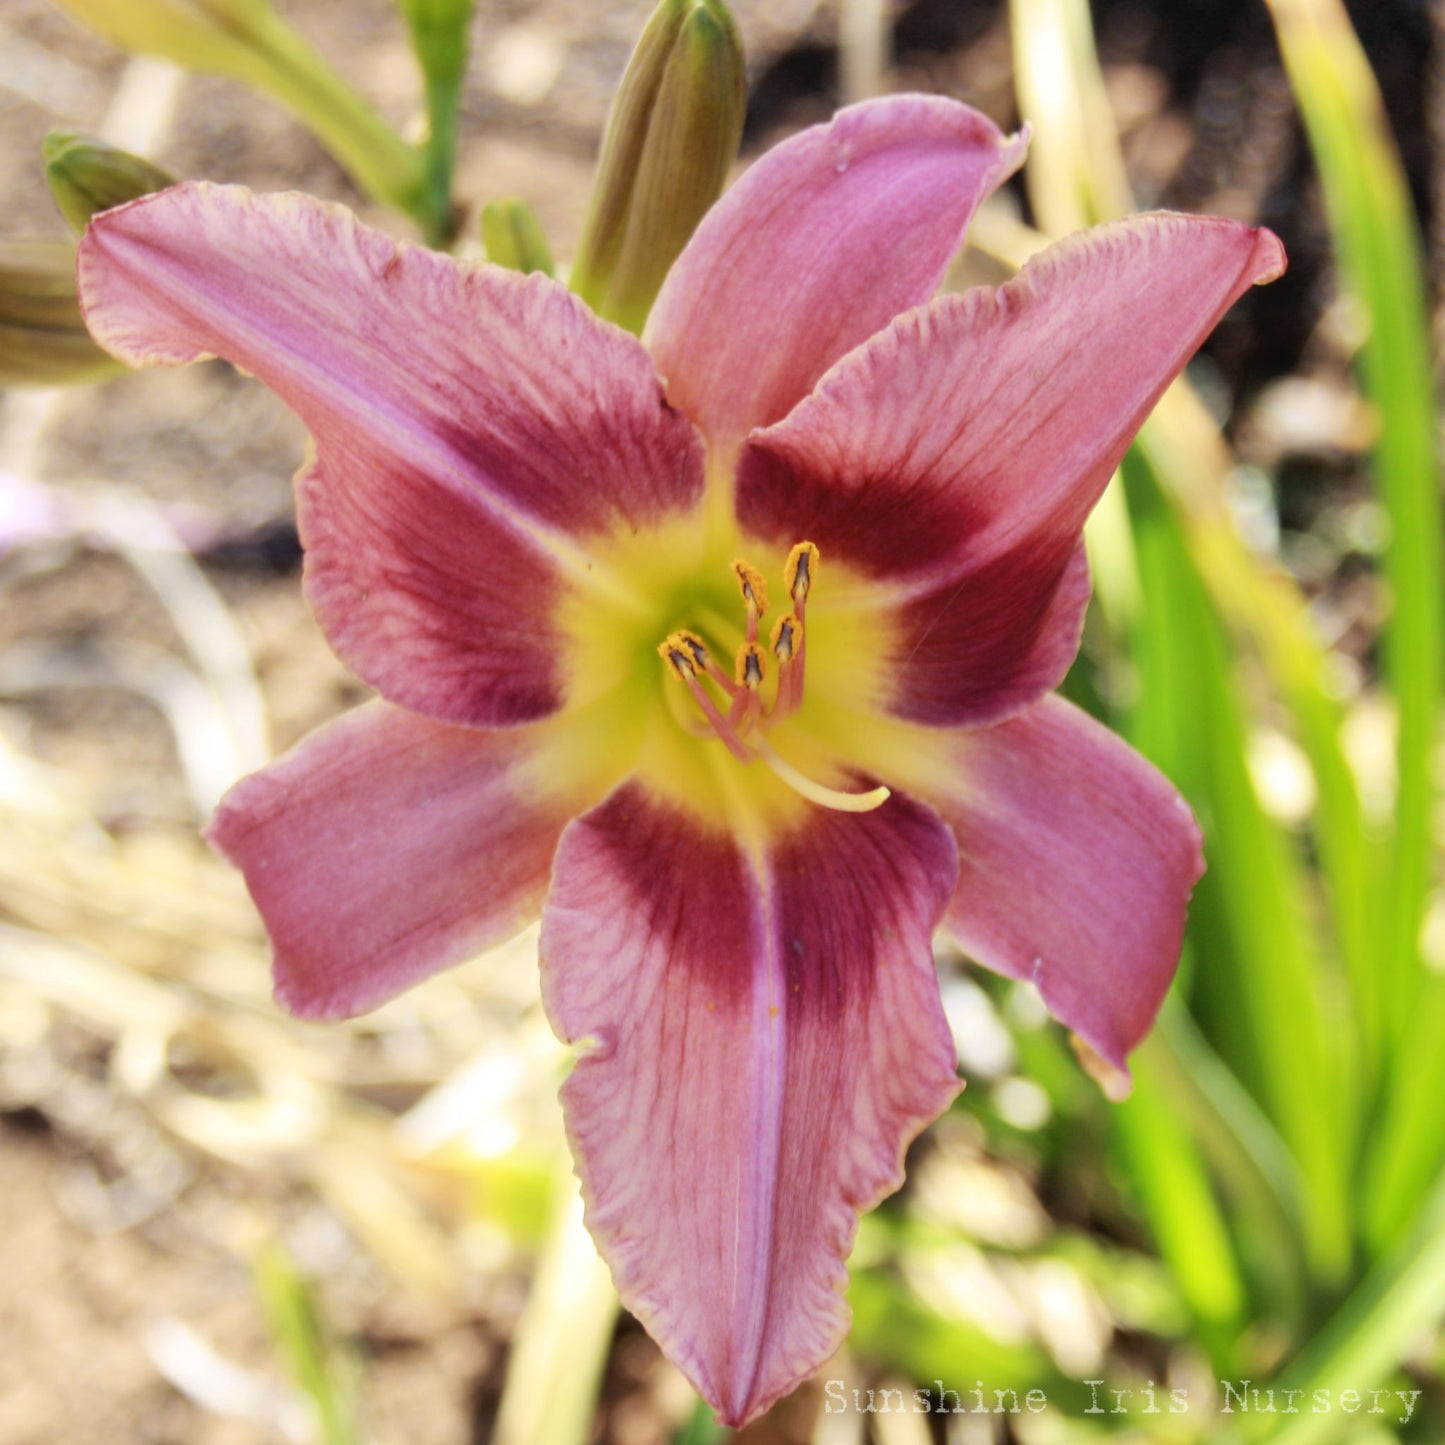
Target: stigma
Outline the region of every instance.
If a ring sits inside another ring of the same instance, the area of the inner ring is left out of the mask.
[[[891,795],[885,786],[854,794],[827,787],[805,776],[778,754],[765,735],[770,728],[794,714],[802,704],[806,662],[806,601],[817,576],[820,553],[814,543],[803,541],[791,549],[782,574],[793,608],[773,623],[766,651],[760,640],[762,620],[769,608],[763,573],[743,559],[736,559],[731,567],[739,586],[744,612],[744,639],[736,652],[731,676],[719,665],[701,634],[684,628],[670,633],[656,649],[671,674],[689,690],[701,714],[698,727],[688,729],[717,740],[742,764],[761,762],[793,791],[819,805],[841,811],[864,812],[877,808]]]

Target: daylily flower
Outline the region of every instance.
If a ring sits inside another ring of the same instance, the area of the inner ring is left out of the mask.
[[[1187,896],[1202,867],[1195,823],[1168,782],[1104,728],[1050,693],[1075,655],[1089,587],[1080,526],[1157,396],[1243,289],[1282,270],[1276,238],[1227,221],[1152,214],[1063,241],[1002,287],[931,298],[979,200],[1021,164],[1024,142],[943,98],[897,97],[853,107],[770,151],[712,209],[670,273],[640,340],[598,319],[558,284],[402,246],[313,200],[189,184],[106,214],[91,227],[80,262],[86,314],[97,338],[133,365],[225,356],[271,386],[309,425],[316,453],[297,479],[306,594],[333,647],[381,695],[232,790],[209,835],[244,873],[274,942],[277,996],[294,1013],[321,1019],[359,1013],[541,916],[542,996],[554,1028],[579,1051],[562,1097],[592,1232],[627,1305],[730,1424],[750,1420],[824,1361],[846,1333],[845,1264],[859,1215],[900,1184],[905,1146],[960,1089],[930,948],[941,924],[982,964],[1036,984],[1054,1014],[1118,1071],[1151,1023],[1175,968]]]

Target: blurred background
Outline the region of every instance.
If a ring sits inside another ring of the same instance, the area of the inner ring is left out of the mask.
[[[1286,243],[1289,273],[1241,301],[1158,411],[1090,527],[1096,601],[1068,693],[1128,736],[1178,781],[1204,823],[1210,871],[1197,893],[1181,976],[1122,1107],[1106,1103],[1032,993],[982,974],[940,941],[939,962],[969,1090],[912,1151],[906,1189],[864,1223],[853,1265],[854,1333],[821,1376],[743,1434],[749,1442],[1417,1441],[1445,1439],[1445,898],[1440,891],[1441,532],[1434,360],[1445,90],[1445,6],[1404,0],[736,0],[750,78],[744,157],[870,92],[940,90],[1036,134],[1029,169],[982,214],[950,285],[998,281],[1047,239],[1130,210],[1164,206],[1269,224]],[[111,375],[64,318],[65,286],[35,261],[69,245],[40,157],[49,130],[97,133],[173,174],[334,197],[400,237],[418,233],[265,88],[122,48],[47,0],[0,0],[0,886],[0,1445],[694,1442],[723,1438],[688,1386],[618,1307],[580,1223],[554,1094],[567,1064],[538,1009],[533,935],[345,1026],[302,1026],[271,1005],[267,945],[240,881],[197,838],[224,786],[365,695],[331,655],[303,606],[290,486],[305,434],[269,392],[221,364]],[[457,250],[475,255],[478,201],[523,196],[564,264],[578,241],[606,106],[650,7],[645,0],[478,0],[456,98]],[[278,0],[286,20],[385,123],[414,139],[426,117],[413,33],[390,0]],[[166,0],[176,12],[224,10],[228,0]]]

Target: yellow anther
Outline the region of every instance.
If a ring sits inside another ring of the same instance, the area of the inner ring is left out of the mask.
[[[697,634],[687,629],[681,629],[673,634],[674,638],[691,653],[694,664],[698,669],[707,669],[709,662],[709,652],[701,637]]]
[[[760,618],[768,610],[768,601],[765,581],[760,571],[744,560],[737,559],[731,564],[739,582],[743,599]]]
[[[761,686],[765,674],[763,653],[761,647],[755,643],[745,643],[739,648],[736,658],[736,667],[735,676],[738,684],[754,691]]]
[[[801,644],[802,636],[802,629],[795,616],[790,613],[780,617],[773,627],[770,636],[770,645],[774,655],[784,662],[791,660]]]
[[[688,630],[680,630],[670,634],[657,648],[658,653],[677,677],[685,681],[696,676],[697,669],[706,669],[708,661],[707,649],[701,638]]]
[[[810,541],[804,541],[795,545],[790,551],[784,570],[785,583],[795,603],[800,605],[806,600],[811,586],[816,579],[820,556],[818,547]]]

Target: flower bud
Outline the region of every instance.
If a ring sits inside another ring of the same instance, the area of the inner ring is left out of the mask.
[[[66,132],[51,131],[41,145],[46,177],[54,199],[65,220],[78,233],[83,232],[92,215],[174,184],[172,176],[147,160],[96,139]]]
[[[92,341],[82,319],[76,290],[74,245],[67,241],[20,238],[0,241],[0,386],[29,385],[56,385],[93,380],[124,369]]]
[[[668,270],[721,190],[738,149],[746,106],[744,59],[736,27],[722,0],[660,0],[640,39],[613,102],[603,140],[592,201],[571,276],[572,288],[602,316],[639,333]]]
[[[553,272],[553,261],[545,235],[535,214],[525,202],[516,198],[507,198],[487,203],[481,214],[481,235],[487,258],[495,264],[526,273],[539,271],[551,276]]]

